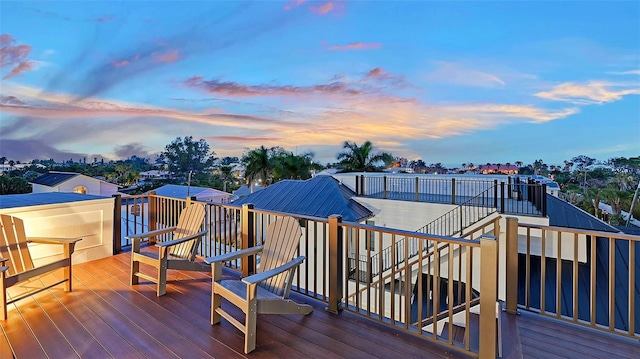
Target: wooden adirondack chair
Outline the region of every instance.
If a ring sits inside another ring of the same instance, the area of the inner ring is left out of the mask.
[[[74,252],[75,244],[81,238],[44,238],[26,237],[24,224],[22,219],[4,214],[0,216],[0,307],[0,319],[4,321],[7,317],[7,305],[57,285],[65,283],[65,291],[72,291],[72,269],[71,256]],[[8,301],[7,296],[7,289],[15,285],[31,281],[39,276],[60,268],[64,268],[64,279],[44,287],[27,291]],[[64,258],[42,266],[35,267],[27,243],[59,244],[64,246]]]
[[[205,212],[204,205],[197,203],[191,203],[181,212],[176,226],[147,232],[128,237],[132,240],[131,267],[131,285],[137,284],[141,277],[157,284],[157,297],[166,294],[167,269],[174,269],[206,272],[210,271],[210,266],[195,262],[196,253],[201,239],[208,231],[201,229],[205,218]],[[141,239],[153,237],[165,234],[171,234],[171,240],[154,244],[158,248],[158,252],[141,251]],[[140,263],[149,264],[157,270],[157,277],[140,272]]]
[[[304,256],[295,257],[302,232],[299,223],[293,217],[283,217],[275,221],[268,226],[266,239],[264,245],[245,249],[214,257],[204,260],[212,265],[212,301],[211,324],[219,323],[222,316],[245,334],[245,354],[255,350],[256,336],[256,325],[257,313],[266,314],[301,314],[306,315],[312,312],[312,306],[295,303],[288,299],[295,271],[304,260]],[[260,254],[260,261],[258,273],[239,280],[222,280],[222,267],[224,262],[247,256]],[[222,309],[221,302],[222,296],[245,313],[245,320],[244,325]]]

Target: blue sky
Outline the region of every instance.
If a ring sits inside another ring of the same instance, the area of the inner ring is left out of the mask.
[[[248,148],[278,146],[299,153],[311,150],[321,163],[333,162],[344,141],[371,141],[377,149],[412,159],[457,166],[466,163],[530,163],[539,158],[552,165],[582,154],[602,160],[640,155],[640,1],[293,1],[1,1],[0,6],[1,85],[0,90],[0,155],[14,160],[89,158],[123,159],[135,154],[151,158],[177,137],[205,138],[218,156],[240,156]]]

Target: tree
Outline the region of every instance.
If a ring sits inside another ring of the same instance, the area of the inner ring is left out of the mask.
[[[274,163],[272,160],[273,154],[279,151],[279,147],[266,148],[262,146],[244,154],[241,160],[245,167],[245,178],[249,184],[250,184],[257,180],[260,181],[263,186],[266,186],[271,183],[274,169]]]
[[[178,137],[166,147],[158,156],[156,163],[161,164],[166,164],[170,171],[184,175],[192,171],[196,173],[201,173],[213,165],[215,158],[215,152],[211,151],[208,143],[203,138],[198,141],[193,141],[193,136],[188,136],[183,139]]]
[[[298,155],[284,151],[279,153],[273,158],[274,166],[274,182],[284,179],[295,179],[302,180],[311,178],[311,170],[319,170],[323,167],[318,164],[313,162],[313,153],[309,152]]]
[[[15,194],[32,193],[32,186],[24,179],[20,177],[16,177],[0,176],[0,195],[11,194]]]
[[[345,141],[342,148],[346,151],[341,152],[336,156],[339,161],[338,166],[345,172],[372,171],[378,171],[382,168],[375,164],[382,162],[385,163],[393,160],[393,156],[391,154],[384,152],[380,152],[373,154],[373,144],[369,141],[365,141],[360,147],[354,142]]]
[[[593,164],[596,162],[596,159],[584,155],[580,155],[571,159],[571,162],[576,165],[579,170],[580,170]]]

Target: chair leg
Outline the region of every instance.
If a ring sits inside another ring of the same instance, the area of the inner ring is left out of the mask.
[[[6,320],[7,318],[7,302],[5,280],[6,274],[3,270],[0,276],[0,306],[2,307],[0,310],[0,320]]]
[[[168,258],[165,257],[161,258],[158,264],[158,272],[157,293],[158,298],[166,293],[167,271],[167,259]]]
[[[217,324],[220,323],[221,319],[221,315],[217,312],[217,309],[221,307],[221,297],[219,294],[215,294],[212,286],[212,291],[211,312],[211,325]]]
[[[257,299],[254,297],[247,302],[248,306],[246,314],[245,325],[245,349],[244,347],[245,354],[247,354],[255,349],[256,343],[257,305]]]
[[[135,259],[135,253],[131,253],[131,259],[132,257],[131,266],[131,271],[130,284],[133,285],[138,284],[139,280],[138,276],[135,274],[139,272],[140,266],[140,262],[136,260]]]

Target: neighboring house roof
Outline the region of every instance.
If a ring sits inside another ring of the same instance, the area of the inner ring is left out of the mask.
[[[251,188],[247,185],[243,185],[236,190],[232,192],[234,196],[235,195],[240,198],[245,197],[251,194]],[[264,187],[255,184],[253,189],[254,193],[264,189]]]
[[[38,177],[30,183],[42,185],[50,187],[54,187],[59,185],[75,177],[80,176],[80,173],[58,172],[49,172]]]
[[[155,195],[181,199],[185,199],[188,197],[198,197],[204,195],[207,197],[220,196],[230,196],[230,194],[226,192],[210,188],[199,187],[191,186],[173,185],[165,185],[154,190],[153,191],[157,194]]]
[[[341,215],[344,221],[361,221],[372,216],[372,212],[363,205],[352,199],[356,195],[353,191],[330,176],[317,176],[307,180],[284,180],[269,186],[264,189],[233,202],[234,206],[248,203],[252,203],[256,209],[290,213],[325,218],[331,215]]]
[[[549,225],[553,226],[609,232],[620,232],[615,227],[611,226],[579,208],[563,200],[549,194],[547,194],[547,215],[549,219]]]
[[[110,197],[73,193],[59,192],[47,192],[45,193],[36,193],[22,194],[4,195],[0,196],[0,209],[43,205],[65,203],[110,198]]]

